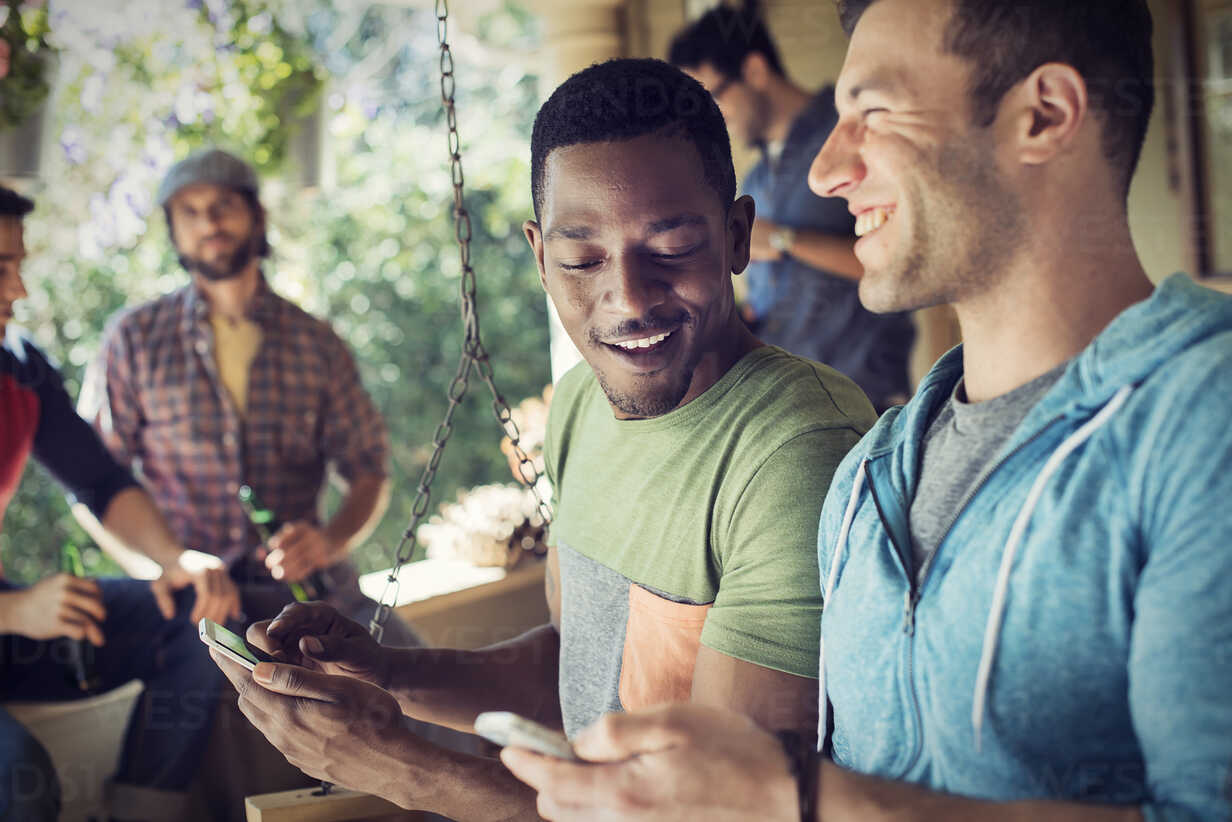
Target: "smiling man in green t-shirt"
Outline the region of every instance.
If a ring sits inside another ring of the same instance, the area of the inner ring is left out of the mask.
[[[392,721],[398,709],[416,718],[468,731],[481,710],[508,710],[574,732],[606,710],[682,699],[735,709],[768,728],[814,734],[821,602],[815,551],[816,526],[832,472],[874,419],[871,406],[853,382],[833,370],[763,344],[748,332],[736,310],[731,277],[747,265],[754,201],[737,197],[726,125],[709,93],[687,75],[659,60],[619,60],[591,67],[567,80],[539,110],[532,139],[532,187],[537,219],[524,225],[543,284],[585,362],[562,378],[551,403],[546,461],[556,495],[547,590],[553,621],[501,645],[475,651],[379,648],[359,626],[321,605],[291,605],[272,623],[250,628],[249,639],[313,670],[263,663],[252,673],[220,660],[241,693],[240,706],[290,760],[315,775],[458,819],[528,818],[534,814],[535,796],[496,762],[437,750]]]
[[[747,265],[754,204],[748,196],[737,199],[726,130],[710,96],[662,62],[616,61],[583,71],[560,88],[539,112],[532,143],[532,179],[538,220],[525,226],[544,284],[569,335],[586,360],[563,378],[552,400],[546,464],[555,490],[556,515],[550,538],[560,588],[549,591],[560,644],[559,698],[563,727],[572,735],[606,711],[689,699],[738,709],[769,728],[812,730],[820,605],[816,566],[807,549],[815,539],[816,519],[834,468],[873,420],[868,402],[851,381],[833,370],[765,345],[751,335],[736,312],[731,279]]]

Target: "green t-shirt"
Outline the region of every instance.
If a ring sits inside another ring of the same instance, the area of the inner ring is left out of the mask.
[[[820,510],[835,468],[876,418],[866,398],[849,379],[829,368],[767,345],[746,355],[703,395],[664,416],[645,420],[617,420],[590,368],[582,363],[561,379],[551,402],[546,449],[547,472],[555,490],[555,514],[550,540],[560,556],[561,612],[561,696],[567,731],[574,732],[605,711],[687,696],[697,642],[731,657],[800,676],[817,676],[821,600],[815,546]]]

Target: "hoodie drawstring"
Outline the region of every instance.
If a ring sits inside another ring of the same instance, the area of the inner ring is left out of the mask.
[[[986,701],[990,677],[998,646],[1006,604],[1009,580],[1018,548],[1029,521],[1042,496],[1045,485],[1069,455],[1087,440],[1121,408],[1133,391],[1133,386],[1123,386],[1098,413],[1069,436],[1049,458],[1031,488],[1027,498],[1014,523],[1005,545],[985,631],[983,646],[973,698],[972,720],[976,749],[980,749],[983,720],[986,710]]]
[[[823,602],[823,613],[830,600],[836,585],[841,556],[845,550],[865,479],[867,460],[863,460],[858,469],[835,548],[826,580]],[[819,721],[817,738],[819,749],[824,745],[828,722],[828,695],[826,685],[826,670],[823,632],[819,650]]]

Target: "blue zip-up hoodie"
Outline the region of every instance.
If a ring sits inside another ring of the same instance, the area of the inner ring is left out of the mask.
[[[1030,411],[933,555],[918,587],[913,584],[908,512],[916,490],[924,431],[963,373],[961,348],[939,360],[909,405],[886,413],[838,469],[822,512],[818,559],[825,601],[822,622],[822,731],[831,716],[833,760],[850,769],[966,796],[1003,801],[1036,798],[1139,805],[1150,822],[1232,819],[1232,301],[1177,274],[1162,284],[1151,298],[1124,311],[1074,360],[1050,392]]]

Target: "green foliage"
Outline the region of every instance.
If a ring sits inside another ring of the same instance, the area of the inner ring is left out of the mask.
[[[46,7],[23,9],[20,0],[8,0],[0,9],[4,21],[0,25],[0,39],[6,43],[9,50],[9,72],[0,79],[0,130],[21,124],[42,106],[50,93],[50,62],[54,53],[47,41],[48,15]]]
[[[215,89],[222,90],[229,86],[246,89],[252,97],[244,107],[230,110],[251,120],[254,144],[249,158],[261,173],[277,171],[284,162],[289,142],[303,125],[303,118],[315,112],[320,102],[322,84],[310,46],[284,29],[268,10],[240,0],[232,0],[225,14],[215,15],[209,5],[201,5],[200,18],[214,29],[217,53],[229,55],[231,60],[218,60],[218,74],[211,79]],[[179,133],[187,139],[199,142],[213,141],[215,129],[212,122],[180,123]]]
[[[188,145],[232,142],[238,134],[245,138],[244,153],[262,175],[281,171],[291,142],[319,105],[323,85],[311,45],[282,26],[268,7],[240,0],[231,0],[224,6],[217,3],[202,3],[194,15],[187,9],[180,10],[183,25],[194,26],[192,39],[174,43],[164,35],[126,43],[113,51],[119,68],[133,80],[155,88],[176,88],[179,92],[169,114],[178,141]]]
[[[262,192],[276,254],[266,271],[275,290],[331,322],[355,352],[366,385],[388,421],[393,449],[394,500],[374,539],[355,555],[364,571],[385,566],[407,520],[461,348],[458,251],[454,239],[446,141],[440,106],[435,20],[430,11],[379,6],[349,12],[328,1],[247,3],[208,2],[203,10],[145,3],[107,32],[68,17],[51,21],[65,40],[62,56],[65,81],[54,123],[63,150],[53,156],[27,226],[26,299],[17,306],[21,322],[62,366],[70,393],[78,391],[83,367],[95,356],[105,320],[117,310],[185,285],[152,194],[170,162],[207,142],[226,144],[251,157],[264,147],[271,157]],[[537,96],[535,78],[508,57],[534,54],[535,34],[530,16],[512,5],[493,4],[467,35],[454,28],[459,113],[483,334],[501,390],[511,403],[538,393],[549,379],[546,307],[519,225],[529,215],[528,142]],[[306,53],[332,77],[324,98],[336,186],[309,195],[288,182],[296,157],[276,166],[283,133],[253,112],[270,111],[249,57],[273,63]],[[44,471],[29,470],[4,522],[0,547],[8,576],[29,581],[55,569],[59,545],[90,543],[68,515],[61,493]],[[434,486],[435,502],[452,500],[461,488],[509,479],[486,387],[473,380]],[[83,556],[89,572],[110,570],[95,549]]]

